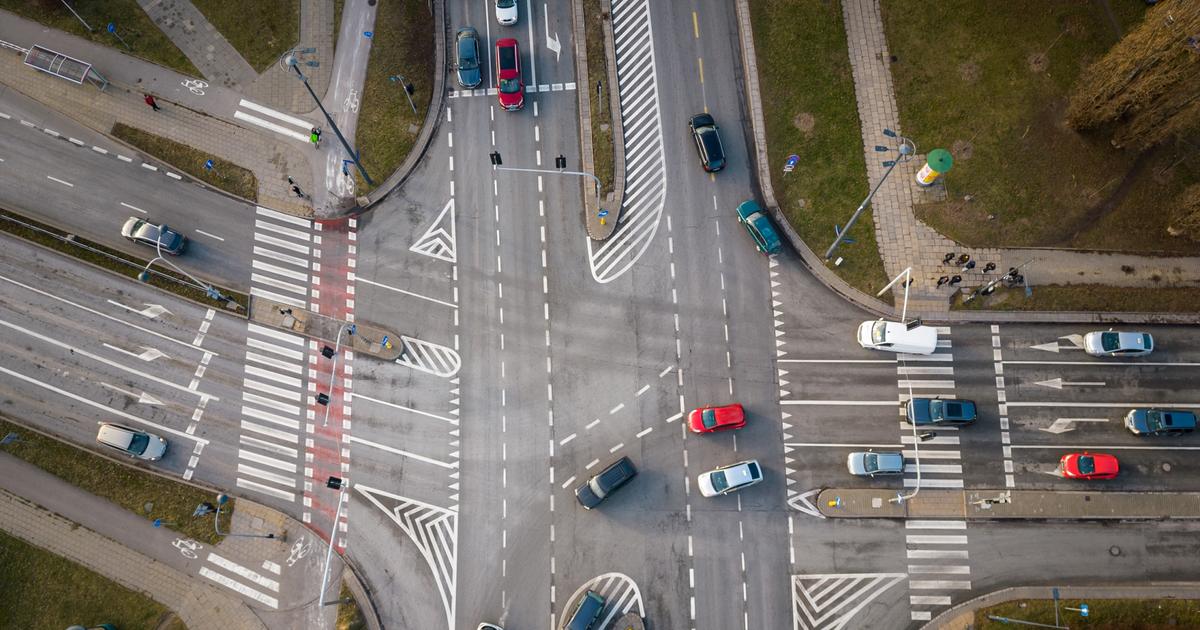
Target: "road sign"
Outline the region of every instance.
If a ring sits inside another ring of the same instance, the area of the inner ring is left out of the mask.
[[[793,171],[799,160],[799,156],[796,154],[791,154],[787,159],[783,169],[783,173],[789,173]]]
[[[609,212],[607,210],[601,209],[598,213],[599,218],[600,217],[604,217],[608,216]]]
[[[214,161],[211,159],[207,159],[203,167],[207,170],[213,170],[214,166]]]

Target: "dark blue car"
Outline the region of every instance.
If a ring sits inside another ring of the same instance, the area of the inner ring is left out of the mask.
[[[906,418],[909,423],[918,426],[955,425],[966,425],[974,422],[977,417],[976,406],[974,402],[966,400],[932,398],[918,398],[914,397],[907,402],[906,409]]]

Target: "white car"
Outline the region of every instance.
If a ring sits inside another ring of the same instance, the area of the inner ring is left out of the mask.
[[[697,481],[701,494],[705,497],[712,497],[731,493],[756,484],[762,481],[763,477],[761,468],[756,460],[748,460],[742,462],[720,467],[698,475]]]
[[[495,0],[495,7],[496,19],[500,25],[511,26],[516,24],[518,20],[518,9],[516,0]]]
[[[894,475],[904,473],[904,458],[901,452],[853,452],[848,455],[847,466],[850,474],[858,476]]]
[[[903,323],[887,321],[880,319],[876,321],[866,321],[861,323],[857,332],[857,340],[863,348],[910,354],[928,355],[933,353],[937,346],[937,329],[929,326],[916,326],[910,329]]]
[[[157,435],[137,430],[123,425],[101,422],[97,437],[97,442],[102,445],[119,451],[129,456],[149,461],[160,460],[167,450],[167,440]]]
[[[1088,332],[1084,337],[1084,349],[1088,355],[1101,357],[1106,356],[1144,356],[1149,354],[1153,351],[1154,345],[1152,336],[1148,333],[1132,332],[1116,332],[1111,330],[1107,331]]]

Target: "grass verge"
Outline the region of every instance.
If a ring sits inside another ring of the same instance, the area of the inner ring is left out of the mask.
[[[1155,599],[1141,600],[1124,599],[1102,600],[1086,600],[1090,617],[1080,617],[1079,612],[1064,610],[1068,608],[1079,608],[1082,600],[1059,600],[1059,613],[1062,617],[1061,624],[1074,628],[1091,628],[1097,630],[1153,630],[1169,628],[1200,628],[1200,600]],[[1054,600],[1016,600],[976,611],[973,628],[980,630],[996,630],[1014,627],[1003,622],[989,620],[988,615],[1045,624],[1053,624],[1055,620]]]
[[[868,192],[860,126],[840,1],[816,2],[809,0],[751,0],[750,5],[773,187],[782,212],[807,245],[816,252],[823,253],[835,237],[835,225],[843,225]],[[875,236],[873,221],[868,211],[847,234],[857,243],[842,246],[839,253],[846,261],[833,271],[853,286],[872,295],[887,283]],[[791,153],[802,157],[792,174],[782,174],[782,167]]]
[[[125,54],[130,54],[194,77],[202,77],[201,73],[142,10],[136,0],[106,0],[102,2],[69,2],[70,6],[79,16],[73,15],[64,2],[48,0],[0,0],[0,8],[54,29],[64,31],[85,39],[114,48]],[[115,25],[117,34],[124,40],[125,44],[106,29],[110,23]],[[91,31],[80,22],[80,18],[91,27]]]
[[[889,49],[899,57],[891,66],[902,129],[917,141],[922,153],[939,146],[953,152],[956,162],[945,178],[947,200],[918,206],[917,216],[943,234],[972,246],[1040,246],[1164,253],[1200,253],[1200,243],[1168,236],[1168,204],[1188,185],[1200,181],[1200,161],[1185,159],[1196,150],[1187,142],[1167,143],[1140,155],[1112,148],[1103,134],[1079,134],[1064,124],[1066,102],[1079,73],[1140,21],[1147,10],[1144,2],[1076,2],[947,0],[915,11],[908,2],[886,0],[881,5]]]
[[[607,0],[583,0],[584,22],[589,80],[582,88],[588,91],[591,107],[591,131],[593,146],[593,173],[600,179],[603,197],[613,190],[615,148],[612,125],[612,108],[610,104],[610,90],[615,88],[609,85],[603,27],[611,19],[607,8],[611,3]],[[599,95],[594,87],[598,85],[604,86]]]
[[[223,36],[258,73],[262,72],[299,41],[299,0],[274,0],[270,2],[229,2],[225,0],[191,0],[194,4]]]
[[[340,592],[339,597],[342,603],[339,603],[336,621],[336,630],[364,630],[367,626],[356,600],[353,599],[352,594],[347,584],[343,581]]]
[[[977,298],[964,305],[961,296],[955,298],[951,308],[960,310],[1043,311],[1069,311],[1183,313],[1200,311],[1200,288],[1180,287],[1165,288],[1145,287],[1116,287],[1101,285],[1047,285],[1033,287],[1031,296],[1027,297],[1023,288],[1006,289],[1000,288],[992,295]]]
[[[145,518],[148,529],[155,519],[162,519],[166,527],[201,542],[216,544],[222,539],[214,531],[212,515],[194,519],[191,515],[197,506],[204,502],[213,502],[215,495],[208,491],[102,457],[82,448],[53,438],[4,419],[0,419],[0,434],[16,433],[20,440],[2,447],[4,451],[38,467],[90,493],[108,500]],[[228,531],[236,500],[231,500],[222,510],[222,530]],[[172,448],[183,447],[177,443]],[[147,504],[153,504],[148,512]]]
[[[131,278],[136,280],[149,261],[138,258],[73,235],[67,232],[7,210],[0,209],[0,230]],[[209,306],[226,309],[226,302],[211,299],[201,290],[195,287],[191,280],[173,271],[158,266],[151,272],[148,284]],[[227,297],[239,305],[238,313],[248,313],[249,296],[221,287],[215,287]]]
[[[340,26],[342,18],[342,13],[344,9],[345,0],[334,0],[334,12],[333,35],[333,42],[335,52],[340,34]]]
[[[253,172],[228,161],[208,155],[191,147],[121,123],[116,123],[111,131],[113,135],[140,150],[181,170],[213,187],[257,203],[257,181]],[[211,170],[205,168],[206,161],[210,159],[215,163]]]
[[[383,2],[378,5],[370,58],[364,83],[355,142],[365,168],[378,185],[398,169],[413,148],[430,105],[434,78],[434,26],[427,2]],[[404,76],[414,87],[411,108],[402,83],[389,80],[393,76]],[[366,184],[358,174],[360,190],[367,190]]]
[[[129,589],[76,563],[5,533],[0,532],[0,584],[0,610],[5,611],[0,628],[64,628],[82,623],[90,627],[107,622],[119,628],[157,628],[176,630],[187,630],[177,617],[167,626],[158,625],[171,613],[166,607],[142,594]]]

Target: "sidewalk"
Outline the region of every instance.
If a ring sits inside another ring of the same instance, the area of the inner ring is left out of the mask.
[[[1150,599],[1200,599],[1200,583],[1184,582],[1167,582],[1133,585],[1111,586],[1058,586],[1060,600]],[[976,611],[1009,601],[1027,599],[1051,599],[1052,585],[1042,586],[1028,586],[1007,588],[980,596],[948,609],[922,626],[929,630],[969,630],[972,626]],[[1064,611],[1064,614],[1077,615],[1078,613]]]
[[[824,489],[817,496],[817,507],[823,516],[831,518],[889,518],[893,519],[932,518],[993,520],[1008,519],[1068,519],[1109,520],[1113,519],[1182,520],[1200,519],[1200,492],[1178,492],[1045,491],[989,489],[969,490],[922,489],[916,496],[901,503],[894,501],[898,493],[909,490],[871,489]]]
[[[26,48],[37,44],[92,64],[111,84],[103,93],[91,84],[79,86],[25,66],[22,56],[0,54],[0,82],[98,132],[109,136],[117,122],[187,145],[203,153],[229,161],[252,171],[258,180],[258,204],[300,216],[312,216],[314,210],[293,196],[286,178],[291,174],[303,190],[317,190],[313,183],[310,158],[323,156],[308,145],[253,127],[244,127],[232,121],[243,96],[222,86],[195,83],[193,78],[53,29],[0,10],[0,40]],[[142,101],[144,92],[155,95],[163,110],[155,113]]]

